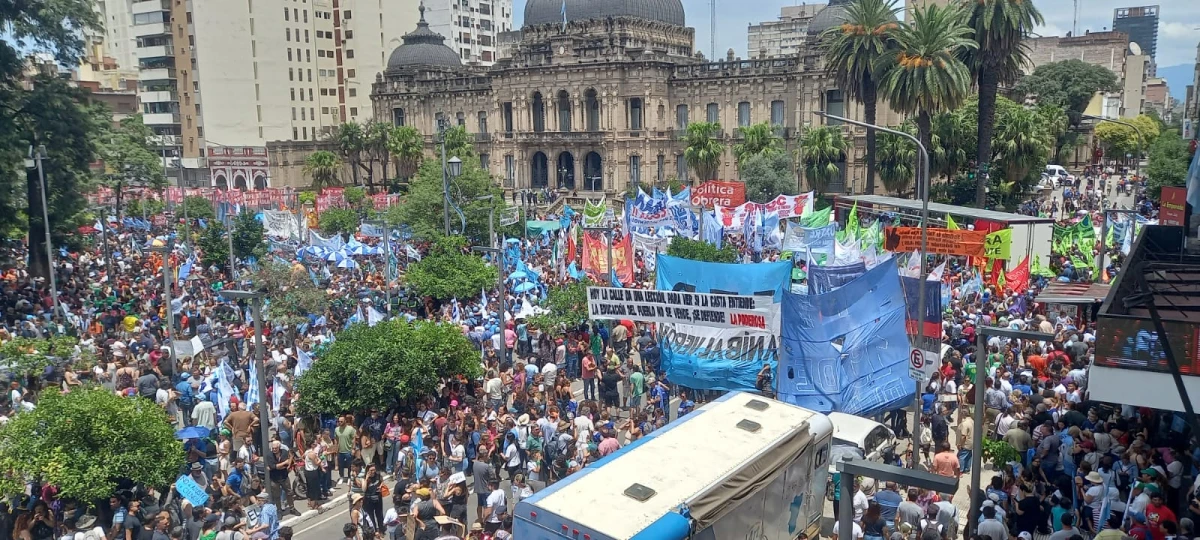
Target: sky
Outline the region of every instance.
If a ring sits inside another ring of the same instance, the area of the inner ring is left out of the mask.
[[[1197,46],[1200,41],[1200,0],[1157,0],[1160,10],[1160,21],[1157,60],[1159,69],[1187,65],[1189,69],[1167,69],[1168,74],[1192,73],[1190,67],[1196,62]],[[781,6],[802,4],[796,0],[716,0],[717,25],[716,45],[717,55],[723,57],[727,49],[732,48],[737,56],[746,57],[748,24],[777,19]],[[1080,0],[1078,31],[1081,35],[1085,30],[1100,31],[1111,28],[1114,8],[1148,5],[1129,0]],[[1036,31],[1042,36],[1063,35],[1072,30],[1073,6],[1072,0],[1034,0],[1035,5],[1042,13],[1046,23]],[[682,0],[687,14],[688,25],[695,28],[697,46],[709,56],[710,0]],[[1173,95],[1182,100],[1186,84],[1191,84],[1190,80],[1168,81]],[[521,26],[525,0],[515,0],[515,24]]]

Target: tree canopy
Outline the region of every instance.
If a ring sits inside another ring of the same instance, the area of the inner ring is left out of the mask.
[[[1072,124],[1078,124],[1079,114],[1083,112],[1096,93],[1102,91],[1112,91],[1117,89],[1117,76],[1110,70],[1102,66],[1094,65],[1078,59],[1071,59],[1037,66],[1032,73],[1022,78],[1013,89],[1013,95],[1019,101],[1028,96],[1036,96],[1038,105],[1049,105],[1063,109],[1072,117]]]
[[[227,268],[229,263],[229,248],[226,236],[226,229],[222,223],[214,220],[200,235],[197,241],[201,252],[201,263],[206,267],[215,266],[221,268]]]
[[[1137,126],[1137,130],[1123,124],[1112,122],[1099,122],[1095,128],[1094,135],[1105,147],[1106,157],[1118,160],[1124,160],[1126,155],[1136,154],[1139,148],[1139,133],[1144,139],[1140,142],[1142,152],[1146,152],[1153,144],[1159,135],[1159,124],[1149,117],[1143,114],[1126,121]]]
[[[477,297],[484,288],[490,288],[496,283],[498,269],[485,263],[481,257],[463,251],[467,243],[463,237],[443,237],[432,245],[429,252],[424,258],[409,265],[405,276],[408,286],[422,296],[429,296],[441,300]]]
[[[542,314],[533,316],[529,320],[529,324],[537,329],[553,333],[576,327],[589,318],[587,303],[587,287],[599,284],[585,279],[549,291],[546,300],[541,306],[549,311]]]
[[[1147,179],[1147,195],[1156,200],[1160,198],[1162,187],[1175,186],[1184,186],[1192,154],[1187,141],[1183,140],[1178,132],[1172,129],[1161,134],[1150,148],[1148,162],[1145,172]]]
[[[104,177],[106,185],[113,190],[116,200],[116,215],[119,221],[122,216],[122,204],[127,187],[147,187],[158,191],[166,187],[167,182],[163,173],[162,158],[151,149],[150,140],[154,135],[152,130],[143,123],[141,113],[124,118],[115,127],[107,120],[111,118],[111,112],[105,106],[95,106],[95,114],[99,114],[96,124],[100,131],[96,136],[99,157],[104,161],[105,170]]]
[[[257,219],[255,212],[244,211],[237,215],[233,222],[233,236],[232,241],[235,256],[239,259],[245,259],[251,257],[260,258],[265,254],[264,229],[263,223]]]
[[[318,217],[318,225],[322,233],[328,235],[334,234],[353,233],[359,228],[359,216],[357,212],[348,208],[330,208],[321,212]]]
[[[735,263],[739,261],[739,251],[731,244],[725,243],[720,249],[707,242],[689,239],[682,236],[674,236],[669,244],[667,254],[673,256],[697,261],[727,263]]]
[[[19,495],[25,490],[27,478],[36,478],[59,489],[59,497],[89,501],[107,498],[115,492],[119,481],[123,479],[163,489],[172,483],[184,462],[183,445],[174,438],[174,429],[162,407],[151,400],[121,397],[100,388],[74,389],[70,393],[44,392],[35,410],[16,415],[0,429],[0,465],[7,473],[0,476],[0,494]]]
[[[790,158],[782,152],[759,153],[750,157],[740,166],[741,179],[745,184],[746,198],[750,201],[760,203],[766,203],[781,194],[793,195],[797,192],[796,179]]]
[[[450,211],[451,230],[476,241],[485,241],[488,233],[489,208],[495,207],[497,217],[505,204],[501,191],[488,172],[480,167],[479,160],[469,151],[469,145],[459,141],[455,134],[460,130],[447,130],[447,156],[456,155],[462,162],[462,171],[459,177],[450,180],[450,198],[462,212],[462,216],[466,221],[466,231],[461,231],[462,221],[459,214],[453,207]],[[442,168],[440,160],[425,160],[416,175],[411,178],[407,195],[399,204],[389,208],[386,218],[391,227],[409,226],[416,238],[431,239],[444,235],[443,206],[443,187]],[[489,200],[478,200],[488,195],[494,196]],[[456,152],[451,153],[452,146]]]
[[[249,277],[257,290],[267,291],[269,301],[265,314],[268,320],[287,326],[297,325],[306,322],[309,314],[323,314],[329,305],[329,295],[323,290],[314,285],[307,271],[302,268],[282,264],[272,260],[263,260],[258,266],[258,270]]]
[[[462,376],[469,380],[481,375],[479,352],[455,324],[418,321],[410,323],[400,317],[369,326],[360,322],[339,333],[331,346],[322,353],[319,360],[297,380],[298,408],[304,413],[339,414],[373,409],[386,410],[412,397],[428,395],[438,390],[441,379]]]

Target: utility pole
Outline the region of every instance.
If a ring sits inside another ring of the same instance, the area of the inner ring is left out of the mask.
[[[265,351],[262,327],[262,313],[263,293],[258,291],[238,290],[227,290],[220,291],[221,296],[236,300],[247,300],[251,306],[255,337],[254,341],[255,347],[254,366],[258,374],[257,378],[259,399],[258,404],[258,413],[262,440],[261,449],[265,465],[268,472],[265,479],[268,493],[271,501],[278,508],[280,504],[280,494],[286,486],[277,484],[271,481],[270,476],[274,457],[270,449],[270,417],[271,405],[267,401],[267,376],[264,363]]]
[[[502,362],[508,359],[508,353],[504,334],[506,321],[504,321],[506,292],[505,281],[505,272],[506,268],[503,247],[496,236],[494,231],[495,205],[489,207],[489,240],[492,246],[487,248],[479,247],[472,247],[473,251],[495,254],[498,273],[497,284],[497,293],[499,297],[499,316],[500,322],[499,357]],[[494,197],[490,195],[476,198],[476,200],[490,200]],[[487,311],[486,304],[483,311]]]
[[[163,246],[150,246],[150,250],[160,254],[161,258],[163,279],[167,333],[171,359],[167,364],[170,368],[168,375],[172,377],[175,371],[174,367],[178,360],[174,343],[174,318],[172,302],[172,273],[169,258],[173,250],[173,244],[169,238]]]
[[[56,315],[61,315],[59,298],[57,288],[55,262],[53,254],[51,232],[48,212],[47,197],[46,193],[48,188],[45,178],[42,161],[46,153],[46,146],[39,145],[35,148],[31,146],[30,151],[36,164],[39,180],[38,184],[42,209],[42,219],[45,237],[45,248],[47,257],[48,271],[52,297],[52,308]],[[25,163],[28,168],[33,166],[29,159]],[[102,223],[102,227],[106,227],[106,223]]]

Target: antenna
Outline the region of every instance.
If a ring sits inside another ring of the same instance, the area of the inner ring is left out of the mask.
[[[1079,0],[1074,0],[1073,6],[1073,17],[1072,32],[1072,36],[1078,36],[1077,28],[1079,13]]]
[[[710,0],[710,61],[715,61],[716,57],[715,48],[715,40],[717,28],[716,21],[716,0]]]

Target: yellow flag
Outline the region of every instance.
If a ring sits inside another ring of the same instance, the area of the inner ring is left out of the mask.
[[[947,230],[959,230],[960,228],[956,222],[955,222],[950,214],[946,214],[946,219],[945,217],[946,225]]]

